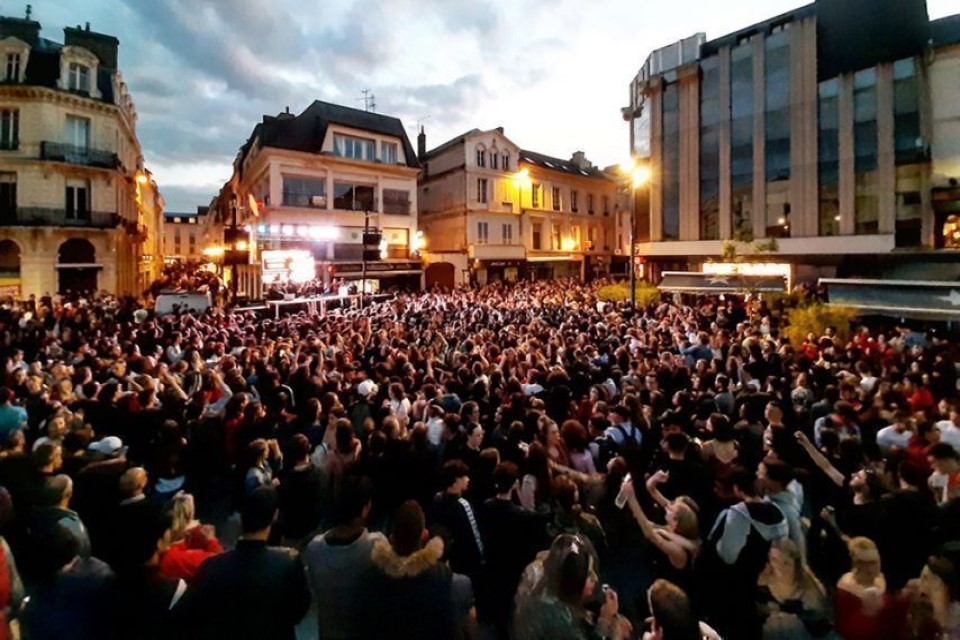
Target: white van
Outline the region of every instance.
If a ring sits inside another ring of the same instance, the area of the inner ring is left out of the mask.
[[[174,306],[178,307],[179,311],[183,312],[191,309],[197,312],[203,312],[210,308],[212,304],[210,293],[188,292],[184,293],[172,292],[162,292],[157,297],[155,305],[155,314],[159,316],[174,314]]]

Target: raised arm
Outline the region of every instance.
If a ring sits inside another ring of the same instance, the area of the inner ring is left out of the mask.
[[[832,464],[810,441],[802,431],[798,431],[795,435],[797,440],[814,462],[837,486],[842,487],[845,481],[843,474],[838,470]]]

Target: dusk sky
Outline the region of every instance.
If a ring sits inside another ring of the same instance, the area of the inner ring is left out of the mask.
[[[42,23],[44,36],[62,43],[62,28],[90,22],[92,29],[120,39],[120,66],[139,113],[138,131],[148,168],[154,173],[170,211],[190,211],[209,202],[230,174],[234,156],[263,114],[276,114],[288,106],[297,114],[316,99],[362,108],[361,91],[368,88],[376,95],[376,111],[401,118],[413,141],[418,121],[423,121],[431,148],[469,129],[504,126],[506,135],[522,147],[565,158],[579,148],[597,165],[609,165],[627,158],[630,134],[618,110],[628,104],[628,85],[650,51],[703,30],[712,39],[802,5],[794,0],[675,0],[671,2],[648,0],[513,0],[505,3],[492,0],[321,0],[59,0],[34,3],[34,18]],[[932,19],[957,12],[957,0],[927,0]],[[20,15],[7,2],[4,13]]]

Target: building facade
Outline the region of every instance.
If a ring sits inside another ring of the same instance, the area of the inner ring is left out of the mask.
[[[515,281],[522,278],[549,279],[568,276],[586,280],[609,272],[617,241],[617,184],[579,152],[564,160],[521,149],[499,128],[487,131],[472,130],[427,152],[424,132],[418,141],[423,169],[419,183],[420,220],[424,235],[427,286],[450,286],[463,283],[485,284],[494,281]]]
[[[421,288],[422,270],[417,250],[417,189],[418,161],[401,122],[397,118],[317,101],[297,116],[286,111],[275,117],[265,116],[237,156],[232,177],[218,198],[229,227],[235,209],[239,226],[250,233],[251,261],[260,268],[261,283],[248,282],[249,294],[255,296],[259,287],[290,276],[290,268],[282,266],[308,259],[318,278],[360,280],[364,272],[363,253],[364,229],[379,230],[382,235],[378,259],[366,261],[368,289],[394,287]]]
[[[144,256],[158,256],[157,250],[144,247],[158,222],[155,210],[164,206],[155,185],[143,171],[143,159],[135,128],[138,115],[118,67],[118,39],[83,28],[64,28],[63,44],[40,37],[40,24],[31,19],[0,18],[0,60],[4,63],[0,88],[0,279],[6,293],[24,295],[84,290],[140,295],[152,273]]]
[[[167,263],[180,262],[201,263],[212,262],[211,254],[217,254],[216,250],[209,251],[222,245],[223,241],[222,225],[218,224],[209,206],[197,207],[196,212],[183,213],[179,212],[165,212],[164,217],[163,258]]]
[[[945,217],[935,213],[935,179],[948,187],[957,165],[938,178],[938,141],[943,129],[956,130],[955,19],[929,21],[924,0],[818,0],[812,4],[711,41],[702,33],[652,53],[630,86],[632,102],[623,114],[631,124],[632,153],[650,165],[652,178],[648,191],[638,199],[638,251],[650,263],[652,280],[663,270],[696,270],[704,261],[717,259],[732,244],[741,255],[767,253],[765,261],[789,264],[799,281],[831,276],[942,278],[948,273],[960,277],[960,268],[945,235]],[[943,156],[956,158],[956,140],[943,145]]]

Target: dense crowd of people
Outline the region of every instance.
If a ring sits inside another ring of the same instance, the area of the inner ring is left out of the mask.
[[[708,298],[668,301],[639,310],[598,299],[599,283],[552,281],[406,294],[359,309],[266,318],[253,311],[211,310],[158,317],[125,300],[44,298],[0,305],[0,638],[166,638],[345,638],[447,638],[725,640],[861,639],[954,640],[960,637],[960,419],[956,343],[941,336],[892,326],[829,329],[794,345],[785,340],[781,316],[763,302]]]

